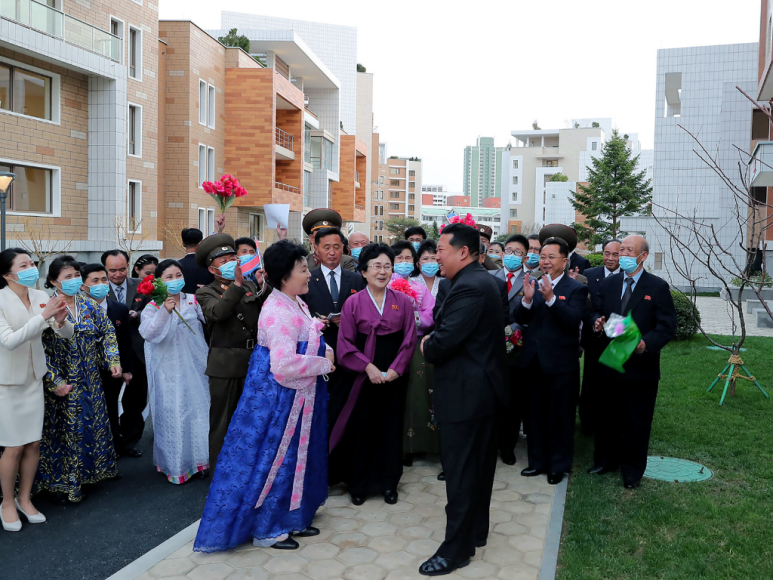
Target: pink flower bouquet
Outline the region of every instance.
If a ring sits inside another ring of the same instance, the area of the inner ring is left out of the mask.
[[[221,180],[213,182],[206,181],[202,183],[202,188],[219,204],[222,214],[234,203],[236,198],[246,196],[247,192],[231,174],[226,174],[221,177]]]
[[[439,229],[439,231],[441,234],[446,225],[461,223],[476,228],[476,223],[471,214],[469,212],[464,216],[454,216],[448,219],[448,224],[442,224]]]

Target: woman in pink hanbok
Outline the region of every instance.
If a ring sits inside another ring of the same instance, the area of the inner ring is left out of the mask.
[[[195,551],[212,552],[230,549],[252,539],[256,546],[295,550],[300,544],[289,535],[299,537],[318,535],[319,530],[310,526],[317,510],[327,498],[327,388],[323,376],[333,371],[333,350],[325,344],[321,334],[322,322],[312,317],[300,295],[307,293],[310,276],[306,261],[307,250],[288,241],[280,241],[268,248],[263,255],[266,276],[274,289],[262,308],[258,325],[258,345],[252,355],[243,393],[229,427],[217,465],[194,546]]]

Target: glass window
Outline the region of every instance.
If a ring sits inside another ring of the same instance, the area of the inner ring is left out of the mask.
[[[207,151],[207,181],[215,181],[215,152],[214,148],[209,147]]]
[[[141,33],[137,28],[130,27],[129,42],[129,77],[135,79],[141,79],[141,64],[142,60],[141,49]]]
[[[6,110],[33,117],[51,120],[51,78],[19,68],[0,65],[0,109]]]
[[[198,208],[198,229],[202,231],[202,232],[206,232],[206,208]]]
[[[415,170],[410,170],[409,173],[409,177],[415,177]]]
[[[205,235],[210,235],[214,234],[215,226],[214,227],[215,219],[215,209],[207,209],[207,230],[204,231]]]
[[[207,157],[206,146],[200,144],[198,150],[198,185],[201,189],[201,184],[205,181],[207,181],[206,169],[207,165]]]
[[[141,141],[142,137],[142,127],[141,110],[139,106],[129,104],[128,132],[128,154],[134,156],[141,157],[142,153],[142,145]]]
[[[393,175],[398,175],[400,174],[400,170],[399,168],[391,167],[390,170],[390,174]]]
[[[132,232],[138,231],[141,226],[141,185],[139,182],[129,181],[128,186],[128,208],[127,212],[128,222],[128,229]]]
[[[208,90],[208,100],[207,104],[208,112],[208,126],[213,129],[215,128],[216,114],[215,101],[216,91],[215,86],[209,85]]]
[[[250,234],[250,238],[256,238],[262,241],[263,239],[262,216],[259,214],[250,214],[249,218]]]
[[[518,185],[518,176],[513,176],[513,181],[512,179],[513,185]]]
[[[206,125],[207,121],[207,83],[201,79],[199,82],[199,121],[201,125]]]
[[[303,181],[303,195],[304,203],[303,201],[305,207],[311,207],[311,173],[304,170]]]
[[[52,199],[52,170],[43,168],[14,165],[0,165],[0,171],[7,171],[15,173],[17,177],[11,185],[8,200],[8,211],[39,213],[51,213]]]
[[[591,149],[594,151],[598,150],[597,149],[597,141],[596,143],[595,141],[591,143]]]
[[[11,71],[10,67],[0,65],[0,109],[6,110],[10,110],[10,97],[11,75]]]
[[[415,188],[415,183],[414,181],[410,181],[409,184],[409,188]]]
[[[519,161],[517,160],[513,160],[513,169],[518,169],[519,167]]]
[[[400,181],[398,180],[390,180],[390,186],[400,186]]]
[[[514,218],[518,218],[517,209],[511,209],[510,212],[510,217]]]

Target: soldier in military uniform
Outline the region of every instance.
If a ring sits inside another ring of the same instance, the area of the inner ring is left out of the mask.
[[[258,321],[262,305],[272,290],[263,280],[262,271],[255,274],[260,287],[243,277],[235,250],[233,237],[226,234],[216,234],[205,239],[198,248],[195,258],[198,265],[209,270],[215,279],[212,283],[197,290],[196,296],[208,325],[210,337],[206,374],[209,378],[211,400],[210,415],[209,449],[210,465],[213,470],[225,438],[231,418],[237,407],[243,388],[251,355],[256,344]]]
[[[487,249],[489,244],[490,244],[493,231],[491,227],[486,225],[478,224],[476,226],[480,233],[481,243],[483,243]],[[493,259],[486,254],[483,265],[486,269],[490,271],[502,269],[503,265],[501,258]]]
[[[326,208],[314,209],[306,215],[303,220],[302,225],[305,232],[309,237],[313,250],[307,258],[307,264],[309,271],[316,269],[322,262],[317,255],[317,250],[314,240],[314,232],[320,229],[333,227],[341,230],[343,221],[339,213],[334,210]],[[352,256],[344,254],[340,264],[342,269],[356,272],[356,261]],[[331,345],[334,349],[336,345]]]

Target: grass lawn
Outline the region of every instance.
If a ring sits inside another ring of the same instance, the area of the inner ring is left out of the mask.
[[[709,342],[698,336],[691,341],[670,344],[663,353],[661,379],[649,453],[698,461],[714,471],[714,479],[700,483],[678,484],[644,479],[639,490],[624,490],[619,472],[598,477],[585,474],[592,463],[593,441],[577,432],[574,469],[569,484],[557,578],[561,580],[734,579],[773,580],[773,400],[766,399],[751,382],[739,381],[736,395],[718,406],[723,381],[710,394],[705,391],[726,363],[726,353],[705,349]],[[769,394],[773,393],[773,338],[752,337],[745,342],[748,351],[742,354],[745,363]]]

